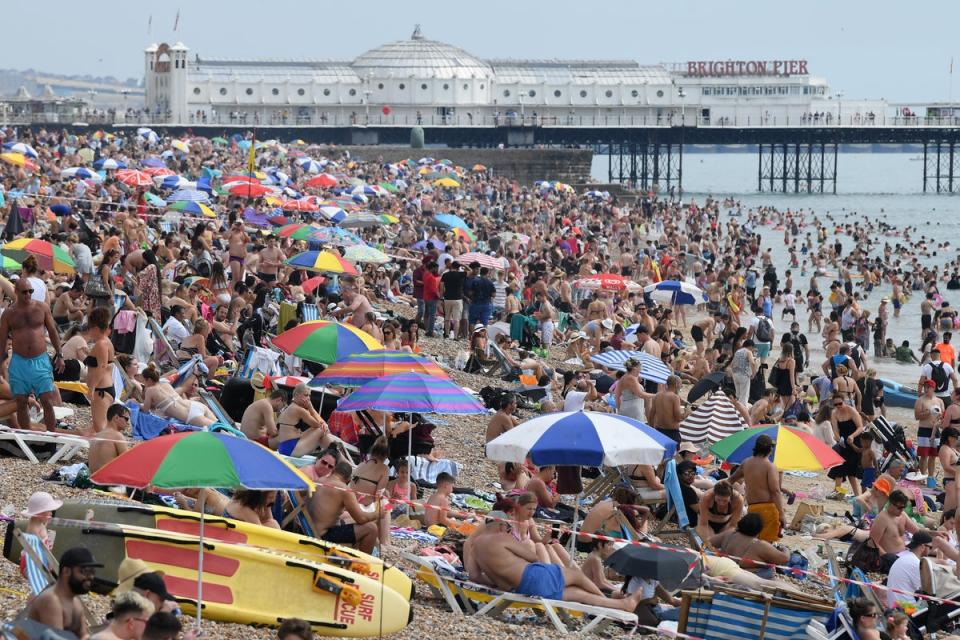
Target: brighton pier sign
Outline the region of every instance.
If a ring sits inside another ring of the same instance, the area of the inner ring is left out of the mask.
[[[693,77],[732,76],[779,76],[808,75],[807,60],[753,60],[749,61],[739,60],[721,60],[719,61],[690,61],[686,63],[686,75]]]

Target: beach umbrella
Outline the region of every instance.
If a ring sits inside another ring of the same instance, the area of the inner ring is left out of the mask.
[[[298,223],[292,223],[274,230],[275,234],[281,237],[288,237],[297,240],[306,241],[311,239],[312,235],[321,228],[310,225]]]
[[[447,177],[443,177],[434,181],[432,184],[439,187],[455,188],[460,186],[459,182],[451,178]]]
[[[157,169],[162,168],[166,168],[164,161],[160,158],[156,156],[149,156],[139,160],[142,167]]]
[[[146,192],[144,196],[147,203],[156,207],[165,207],[167,204],[165,200],[157,195],[151,192]]]
[[[191,189],[196,187],[196,183],[178,175],[164,175],[160,176],[154,175],[153,177],[158,188],[169,190],[175,190],[191,188]]]
[[[685,418],[680,423],[680,430],[683,441],[698,443],[706,441],[712,443],[717,442],[727,437],[750,427],[749,422],[742,417],[726,394],[720,391],[715,391],[706,402],[696,408]]]
[[[676,450],[676,443],[650,426],[628,417],[614,414],[584,411],[551,413],[535,417],[513,428],[486,444],[486,456],[494,461],[522,463],[529,457],[535,465],[594,466],[615,466],[639,464],[658,465],[662,460],[671,458]]]
[[[211,142],[219,146],[224,146],[229,144],[229,141],[227,139],[220,136],[216,136],[211,138]]]
[[[618,274],[606,273],[602,273],[583,277],[578,279],[573,282],[573,287],[582,289],[597,290],[639,292],[644,288],[638,283]]]
[[[384,190],[392,194],[399,192],[399,188],[391,182],[385,182],[381,182],[378,186]]]
[[[94,483],[106,485],[117,485],[142,489],[151,486],[166,489],[200,488],[293,491],[312,490],[315,486],[305,475],[269,449],[255,442],[230,435],[205,431],[191,431],[158,437],[139,444],[106,464],[90,477]],[[201,491],[198,510],[200,514],[197,599],[196,614],[198,629],[201,621],[203,595],[204,513],[205,494]]]
[[[359,185],[350,191],[350,195],[354,197],[358,195],[365,196],[379,196],[382,194],[371,185],[363,184],[364,185]]]
[[[591,355],[591,361],[603,367],[618,371],[625,371],[624,363],[629,359],[637,360],[640,364],[640,377],[658,384],[664,384],[673,371],[659,359],[647,353],[639,351],[617,350]]]
[[[2,254],[22,264],[28,256],[33,255],[37,260],[39,268],[44,271],[69,274],[75,272],[75,264],[71,256],[59,247],[46,241],[29,238],[19,238],[3,245]]]
[[[323,276],[314,276],[309,278],[301,283],[301,289],[306,293],[310,294],[320,286],[326,283],[327,278]]]
[[[474,262],[478,262],[481,267],[486,267],[493,270],[503,270],[504,266],[498,258],[479,252],[469,252],[454,258],[462,265],[469,265]]]
[[[342,221],[347,217],[347,213],[341,207],[325,205],[327,206],[320,206],[318,210],[326,219],[334,223],[338,223]]]
[[[216,218],[217,214],[208,206],[202,202],[186,200],[180,200],[172,203],[167,207],[168,209],[194,215],[200,215],[211,218]]]
[[[458,227],[452,230],[453,234],[456,238],[462,239],[466,241],[471,243],[476,242],[477,238],[475,234],[470,229],[466,229]]]
[[[23,168],[28,170],[33,171],[37,168],[37,165],[23,154],[12,152],[0,153],[0,160],[10,165]]]
[[[189,153],[190,151],[189,143],[184,140],[173,140],[171,143],[171,147],[176,150],[180,151],[183,153]]]
[[[137,129],[137,134],[149,143],[152,144],[156,143],[160,139],[157,133],[151,129],[146,127],[141,127]]]
[[[244,220],[250,225],[258,227],[265,228],[270,226],[270,222],[267,216],[257,211],[251,207],[248,207],[243,214]]]
[[[22,265],[18,262],[7,256],[0,256],[0,269],[7,271],[16,271],[21,269]]]
[[[326,321],[309,321],[301,324],[278,335],[272,342],[279,349],[285,353],[313,362],[331,364],[351,354],[363,353],[373,349],[384,349],[383,345],[367,333],[348,324]]]
[[[27,143],[23,142],[11,142],[3,144],[3,148],[10,152],[21,154],[30,158],[37,159],[38,155],[35,149]]]
[[[587,191],[584,195],[585,197],[597,199],[606,199],[610,196],[608,193],[595,190],[590,190],[592,191]]]
[[[310,240],[316,242],[346,246],[351,246],[357,244],[363,244],[363,240],[353,232],[337,227],[325,227],[318,230],[311,236]]]
[[[475,414],[487,413],[486,407],[460,386],[448,379],[444,379],[421,373],[401,373],[385,376],[368,382],[354,391],[337,406],[339,411],[356,411],[370,409],[398,413]]]
[[[287,376],[267,377],[264,381],[268,388],[280,386],[292,388],[305,383],[309,382],[309,377],[288,375]]]
[[[409,248],[420,251],[426,251],[428,242],[432,244],[434,248],[440,251],[444,251],[446,247],[446,242],[434,237],[427,240],[422,240],[415,243]]]
[[[433,221],[439,226],[444,226],[452,229],[455,228],[469,229],[469,225],[461,218],[453,214],[437,214],[433,217]]]
[[[178,175],[174,171],[165,167],[145,167],[141,170],[145,173],[155,178],[159,177]]]
[[[390,262],[391,258],[379,250],[369,246],[363,245],[354,245],[346,248],[344,257],[351,262],[362,263],[385,264]]]
[[[329,188],[335,186],[339,181],[333,176],[327,173],[321,173],[311,178],[304,183],[306,187],[323,188]]]
[[[115,176],[117,180],[129,187],[140,187],[153,186],[153,180],[150,175],[135,169],[118,169]]]
[[[209,202],[211,196],[206,191],[195,189],[180,189],[169,195],[166,202],[172,203],[182,201],[200,202],[203,203]]]
[[[687,401],[691,403],[695,402],[704,395],[719,389],[725,384],[733,386],[733,379],[728,373],[722,371],[718,372],[712,372],[705,375],[692,386],[687,396]]]
[[[383,223],[377,215],[365,212],[349,214],[337,224],[343,228],[363,228],[382,225]]]
[[[91,180],[98,183],[102,182],[103,178],[100,174],[85,167],[70,167],[61,171],[61,179],[68,179]]]
[[[487,167],[485,165],[481,164],[476,164],[472,167],[472,171],[480,173],[485,172],[487,171]]]
[[[352,264],[336,253],[329,251],[306,251],[298,254],[290,258],[286,261],[287,265],[324,273],[334,273],[350,275],[359,275],[358,271]]]
[[[617,550],[605,561],[605,565],[612,568],[621,575],[659,582],[666,590],[671,592],[679,588],[688,575],[694,570],[700,559],[698,553],[688,548],[683,548],[672,545],[659,544],[655,546],[643,545],[627,545]]]
[[[703,291],[694,285],[686,282],[671,280],[666,280],[643,287],[644,297],[663,303],[689,305],[707,303],[707,297]]]
[[[315,174],[319,174],[323,169],[325,165],[309,157],[303,157],[298,162],[302,170],[308,173]]]
[[[122,161],[109,158],[101,158],[93,162],[93,167],[98,170],[104,170],[106,171],[124,169],[128,166]]]
[[[843,464],[843,458],[829,446],[812,435],[800,430],[775,424],[746,429],[729,436],[713,444],[709,450],[718,457],[731,464],[739,464],[753,455],[753,449],[757,438],[761,435],[768,435],[774,440],[775,446],[771,459],[779,471],[804,470],[816,471]]]
[[[417,373],[441,379],[450,379],[445,371],[432,359],[409,352],[380,349],[349,355],[332,364],[310,381],[310,386],[323,386],[360,387],[371,381],[387,376],[405,373]]]
[[[285,211],[290,211],[313,212],[317,211],[319,207],[314,203],[305,199],[290,199],[282,201],[281,208]]]
[[[272,192],[270,188],[258,183],[248,183],[236,184],[227,189],[227,192],[231,195],[247,198],[258,198]]]

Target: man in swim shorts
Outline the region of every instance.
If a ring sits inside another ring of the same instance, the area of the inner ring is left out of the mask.
[[[53,372],[44,334],[45,328],[55,352],[53,363],[59,372],[63,370],[64,365],[59,334],[49,306],[45,303],[31,299],[33,288],[30,279],[24,277],[15,282],[15,303],[7,308],[0,319],[0,367],[7,356],[7,342],[9,338],[13,344],[13,353],[10,361],[8,374],[11,391],[17,403],[17,421],[22,428],[30,428],[28,399],[31,394],[36,396],[43,408],[45,428],[50,432],[57,430],[53,402],[57,397],[53,381]]]
[[[743,462],[730,479],[731,484],[737,482],[741,477],[744,479],[748,513],[757,513],[763,521],[763,528],[758,537],[768,542],[775,542],[782,537],[782,529],[785,523],[785,517],[783,511],[783,498],[780,487],[779,473],[769,458],[775,446],[775,442],[767,435],[760,435],[755,442],[752,456]]]
[[[352,469],[348,462],[339,462],[334,468],[330,475],[320,481],[308,505],[308,509],[316,528],[315,535],[325,541],[352,546],[366,553],[370,553],[379,536],[377,523],[381,515],[378,509],[367,511],[360,505],[354,492],[348,489],[348,483],[352,474]],[[344,511],[350,515],[355,524],[340,524]]]
[[[563,600],[633,612],[643,595],[641,589],[626,598],[614,599],[604,596],[597,586],[578,568],[538,562],[536,551],[520,542],[509,533],[509,517],[502,510],[488,513],[483,531],[467,540],[464,546],[465,566],[472,580],[491,585],[504,590],[530,596],[554,600]]]

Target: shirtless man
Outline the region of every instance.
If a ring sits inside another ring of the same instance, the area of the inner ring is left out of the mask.
[[[238,219],[233,223],[228,236],[228,256],[231,273],[231,283],[241,282],[243,277],[244,264],[247,254],[247,246],[250,241],[250,239],[244,228],[243,221]]]
[[[285,257],[283,251],[278,247],[276,236],[270,236],[267,240],[267,246],[260,251],[257,269],[257,277],[264,282],[269,283],[274,283],[277,279],[279,270],[283,263]]]
[[[775,466],[769,459],[775,445],[774,441],[767,435],[760,435],[754,443],[753,456],[744,461],[730,479],[731,484],[743,478],[745,486],[745,495],[748,506],[747,513],[757,513],[763,521],[763,528],[758,537],[768,542],[775,542],[781,538],[781,531],[786,522],[784,511],[779,475]]]
[[[86,315],[86,311],[81,303],[83,292],[82,288],[72,287],[57,296],[52,309],[53,316],[58,325],[62,327],[67,325],[71,322],[78,322],[83,320]]]
[[[55,583],[37,595],[28,605],[25,617],[56,629],[73,632],[80,640],[87,640],[89,636],[88,626],[84,615],[82,603],[79,596],[89,593],[92,587],[96,569],[105,566],[96,561],[91,552],[84,547],[73,547],[64,552],[59,561],[60,571]]]
[[[679,424],[684,417],[681,399],[677,392],[680,385],[680,377],[671,374],[666,381],[666,389],[657,392],[651,402],[651,406],[647,417],[650,425],[679,444],[681,440]]]
[[[516,396],[511,393],[504,396],[501,400],[501,406],[492,418],[491,418],[486,430],[485,441],[487,443],[518,425],[520,421],[513,414],[517,407],[517,403]]]
[[[935,396],[935,381],[927,379],[921,387],[921,394],[915,402],[914,414],[918,421],[917,452],[919,460],[919,471],[924,474],[932,475],[936,471],[937,441],[938,433],[944,413],[944,404],[941,398]]]
[[[506,514],[502,512],[491,512],[491,517],[482,529],[465,543],[465,566],[472,580],[488,584],[507,591],[536,597],[577,602],[631,612],[636,608],[643,596],[642,589],[623,599],[615,599],[604,596],[597,586],[579,569],[551,564],[539,563],[534,549],[519,542],[509,533]]]
[[[454,523],[452,518],[448,514],[450,507],[450,497],[454,488],[455,480],[453,476],[446,472],[442,472],[437,476],[436,483],[436,489],[427,502],[425,512],[425,524],[429,526],[436,524],[447,527]]]
[[[713,344],[714,332],[717,322],[717,318],[720,314],[717,311],[712,317],[708,317],[693,324],[691,328],[691,335],[696,345],[697,353],[701,354],[704,352],[706,344]]]
[[[17,403],[17,417],[19,425],[30,425],[28,400],[31,394],[35,395],[43,407],[45,428],[52,432],[56,430],[56,421],[53,404],[56,394],[53,382],[53,371],[46,348],[45,328],[56,354],[53,362],[59,373],[64,367],[60,337],[48,304],[32,300],[33,288],[28,278],[20,278],[15,285],[16,301],[4,311],[0,320],[0,369],[7,356],[7,342],[9,338],[13,344],[13,354],[9,363],[8,376],[11,391]]]
[[[368,312],[373,312],[373,308],[366,296],[356,291],[349,289],[343,289],[343,304],[339,312],[342,321],[347,322],[358,329],[363,327]]]
[[[269,439],[279,436],[276,421],[276,416],[284,407],[286,394],[279,390],[274,390],[269,397],[255,401],[246,407],[242,416],[240,427],[248,439],[256,441],[266,445]]]
[[[348,462],[338,462],[332,473],[318,483],[315,491],[308,504],[308,510],[316,527],[315,535],[321,539],[338,544],[353,546],[366,553],[370,553],[379,537],[376,522],[380,517],[379,508],[368,511],[364,510],[358,501],[354,492],[348,490],[348,483],[352,475],[352,468]],[[354,524],[340,524],[345,510],[353,520]]]
[[[870,527],[868,544],[874,547],[879,551],[881,558],[881,571],[885,574],[896,560],[898,555],[906,548],[904,537],[906,532],[912,533],[922,530],[914,520],[906,515],[905,510],[909,501],[905,493],[900,490],[895,490],[890,493],[886,509],[877,514]],[[943,532],[926,531],[935,538],[943,536]]]
[[[94,473],[109,462],[127,451],[128,446],[124,431],[130,424],[130,416],[128,408],[122,404],[116,403],[108,407],[106,414],[107,422],[105,427],[91,443],[89,451],[89,464],[90,472]]]

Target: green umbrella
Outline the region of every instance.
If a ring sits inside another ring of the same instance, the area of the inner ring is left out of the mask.
[[[400,190],[392,183],[387,181],[379,183],[379,186],[391,193],[396,193]]]
[[[211,142],[215,144],[221,145],[225,145],[230,144],[228,140],[220,136],[219,136],[211,138]]]
[[[0,263],[0,268],[6,271],[16,271],[21,269],[22,265],[18,262],[6,256],[2,256],[2,263]]]

